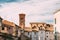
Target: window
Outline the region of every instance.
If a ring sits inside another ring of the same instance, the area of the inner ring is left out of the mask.
[[[46,32],[46,34],[49,34],[49,32]]]
[[[47,35],[47,37],[48,37],[48,36]]]
[[[32,37],[30,34],[30,39]]]
[[[56,23],[56,17],[55,19],[55,25]]]
[[[50,40],[52,40],[51,38]]]
[[[41,33],[43,33],[42,30]]]
[[[40,26],[41,31],[42,30],[42,26]]]
[[[36,31],[35,34],[36,36]]]
[[[50,27],[49,23],[48,25],[47,23],[46,25]]]
[[[43,25],[44,27],[44,24]]]
[[[28,34],[29,36],[29,31]]]
[[[33,26],[32,29],[36,28],[36,26]]]
[[[9,29],[11,29],[10,26]]]
[[[39,29],[40,31],[40,26]]]
[[[4,30],[4,27],[2,27],[2,30]]]

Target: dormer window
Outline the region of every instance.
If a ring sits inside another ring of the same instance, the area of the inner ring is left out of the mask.
[[[36,26],[33,26],[32,29],[36,28]]]
[[[40,26],[40,29],[42,29],[42,26]]]
[[[42,26],[40,26],[39,29],[40,31],[42,28]]]
[[[49,23],[48,25],[47,23],[46,25],[50,27]]]
[[[41,25],[40,27],[42,27]]]

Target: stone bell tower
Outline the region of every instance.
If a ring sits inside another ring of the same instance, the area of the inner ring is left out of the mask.
[[[19,14],[19,25],[23,30],[25,27],[25,14]]]

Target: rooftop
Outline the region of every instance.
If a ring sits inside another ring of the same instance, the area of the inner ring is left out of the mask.
[[[6,20],[2,20],[2,23],[10,26],[14,26],[16,25],[12,22]]]

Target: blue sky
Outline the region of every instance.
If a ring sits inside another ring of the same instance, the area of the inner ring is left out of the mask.
[[[27,1],[29,0],[0,0],[0,3],[6,3],[17,2],[22,2]]]
[[[18,14],[23,13],[27,14],[26,15],[26,26],[29,26],[29,23],[32,22],[42,22],[49,23],[53,24],[54,22],[53,14],[56,10],[60,9],[60,0],[0,0],[0,16],[5,19],[13,22],[19,25],[19,18]]]

